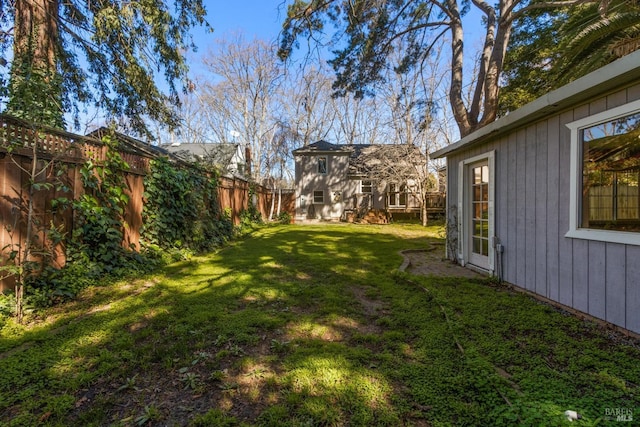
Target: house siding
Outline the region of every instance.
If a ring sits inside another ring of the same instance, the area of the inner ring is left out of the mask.
[[[504,246],[502,274],[505,281],[547,298],[640,334],[640,246],[569,238],[564,235],[569,231],[570,155],[571,130],[565,124],[640,99],[640,83],[635,85],[595,99],[520,128],[488,142],[450,153],[447,158],[448,176],[448,202],[449,215],[457,209],[459,187],[458,182],[460,161],[485,153],[495,151],[495,234]]]
[[[358,181],[348,180],[349,154],[319,153],[315,154],[295,156],[296,202],[296,218],[302,219],[315,219],[334,220],[339,219],[346,206],[350,201],[353,194],[357,191]],[[321,174],[317,172],[318,157],[327,157],[327,174]],[[314,191],[324,191],[324,204],[313,203],[313,197]],[[340,192],[340,197],[337,201],[333,196],[334,192]]]

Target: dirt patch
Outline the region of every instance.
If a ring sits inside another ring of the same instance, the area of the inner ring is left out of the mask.
[[[387,308],[384,302],[366,294],[369,288],[360,286],[352,286],[350,290],[363,309],[363,313],[367,319],[367,322],[356,328],[359,332],[377,334],[382,332],[382,328],[374,322],[374,321],[387,312]]]
[[[440,245],[436,244],[426,249],[406,250],[401,252],[404,258],[404,262],[399,270],[405,271],[412,274],[441,277],[454,277],[477,278],[483,277],[481,274],[456,264],[445,257],[445,252],[444,245]]]

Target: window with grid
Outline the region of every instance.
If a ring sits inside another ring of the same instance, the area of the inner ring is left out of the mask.
[[[582,172],[582,181],[580,223],[581,228],[640,232],[640,201],[639,192],[640,170],[640,112],[628,115],[580,129],[579,134],[579,142],[582,152],[581,160]]]
[[[324,202],[324,191],[320,191],[322,190],[318,191],[314,191],[313,194],[313,203],[316,204],[323,204]]]

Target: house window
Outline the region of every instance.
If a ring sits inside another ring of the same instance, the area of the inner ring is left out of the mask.
[[[360,193],[365,194],[371,194],[372,192],[372,181],[368,180],[364,180],[360,182]]]
[[[326,174],[327,172],[327,157],[318,157],[318,164],[317,166],[319,175],[320,174]]]
[[[389,183],[388,201],[388,205],[392,207],[402,207],[406,206],[407,192],[407,187],[405,183],[401,185],[396,183]]]
[[[324,191],[320,190],[321,191],[314,191],[313,194],[313,203],[316,204],[324,204]]]
[[[571,222],[568,237],[574,237],[634,244],[640,243],[636,233],[640,232],[640,101],[635,102],[567,125],[572,129],[572,171]]]

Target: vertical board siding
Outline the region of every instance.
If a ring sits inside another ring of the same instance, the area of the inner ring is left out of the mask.
[[[517,248],[517,225],[516,227],[517,191],[516,179],[517,173],[517,135],[513,132],[508,138],[506,143],[508,147],[508,156],[506,160],[507,164],[505,166],[505,159],[499,160],[496,165],[496,169],[506,168],[508,172],[507,192],[504,199],[501,198],[499,193],[496,193],[496,204],[500,205],[504,204],[507,205],[508,216],[501,221],[507,230],[503,258],[505,274],[504,279],[512,283],[517,283],[517,259],[518,255]]]
[[[626,315],[625,311],[626,277],[626,270],[625,266],[626,258],[626,249],[625,245],[606,243],[606,315],[605,320],[624,327]]]
[[[557,189],[559,201],[558,206],[558,245],[559,251],[557,263],[559,272],[558,293],[557,301],[568,306],[572,306],[573,300],[573,241],[564,237],[569,229],[569,209],[568,198],[570,186],[570,172],[569,168],[570,152],[570,131],[563,125],[574,120],[573,112],[570,111],[561,115],[560,120],[560,126],[558,130],[560,143],[559,160],[561,167],[559,173],[559,180]]]
[[[524,259],[525,283],[525,289],[532,291],[536,291],[536,236],[537,232],[536,227],[536,215],[537,211],[536,202],[537,198],[536,179],[537,169],[536,148],[536,126],[530,126],[526,129],[525,144],[525,163],[523,167],[525,183],[524,201],[525,207],[525,255]]]
[[[535,143],[536,155],[535,182],[536,183],[535,202],[535,261],[534,268],[536,273],[535,282],[535,292],[541,295],[547,296],[547,278],[546,265],[547,237],[546,232],[548,199],[547,182],[547,173],[546,169],[547,165],[547,122],[541,122],[536,127]]]
[[[604,242],[593,241],[589,243],[589,252],[588,259],[585,261],[588,266],[588,308],[587,312],[603,320],[606,316],[606,299],[604,283],[605,283],[606,265],[606,246]]]
[[[495,203],[495,234],[503,245],[508,241],[509,230],[507,223],[509,216],[508,208],[507,204],[501,204]],[[508,168],[501,168],[495,167],[495,194],[507,194],[510,180]],[[495,165],[504,164],[508,158],[508,146],[505,142],[505,140],[501,140],[495,148]],[[495,261],[496,274],[503,278],[506,273],[503,265],[501,266],[497,255]],[[504,263],[505,252],[502,254],[502,265]]]
[[[588,296],[589,284],[589,242],[582,240],[573,240],[573,255],[575,260],[585,260],[582,262],[573,262],[573,292],[572,296],[573,304],[572,306],[577,309],[583,311],[587,311],[589,306]]]
[[[458,163],[456,158],[452,156],[452,159],[447,159],[447,193],[446,200],[447,206],[446,233],[453,236],[447,245],[447,254],[450,259],[457,259],[458,251],[457,245],[451,243],[450,241],[457,242],[458,236],[458,181]]]
[[[626,253],[626,276],[627,280],[626,285],[625,299],[626,311],[625,327],[633,331],[640,331],[640,246],[628,246]]]
[[[559,297],[559,268],[558,264],[559,254],[559,193],[560,153],[560,139],[559,135],[560,121],[558,116],[550,118],[546,123],[548,131],[547,138],[547,162],[546,167],[547,179],[547,186],[548,190],[547,197],[547,221],[545,225],[546,229],[547,241],[546,267],[547,273],[547,290],[544,296],[557,301]]]
[[[516,201],[515,220],[516,225],[515,230],[515,246],[516,256],[515,260],[516,280],[521,286],[526,288],[526,226],[525,222],[526,212],[528,205],[526,199],[526,191],[525,187],[526,183],[525,175],[522,171],[526,171],[526,140],[524,131],[520,131],[517,136],[516,149],[516,174],[512,177],[516,182],[516,192],[515,197]]]
[[[599,98],[513,131],[490,142],[475,146],[469,150],[452,153],[448,160],[448,204],[450,211],[458,202],[458,162],[494,149],[496,153],[496,197],[495,201],[496,235],[504,245],[503,262],[503,278],[508,282],[560,303],[640,334],[640,246],[568,238],[564,236],[569,229],[570,151],[571,131],[566,127],[567,123],[640,99],[640,84]]]

